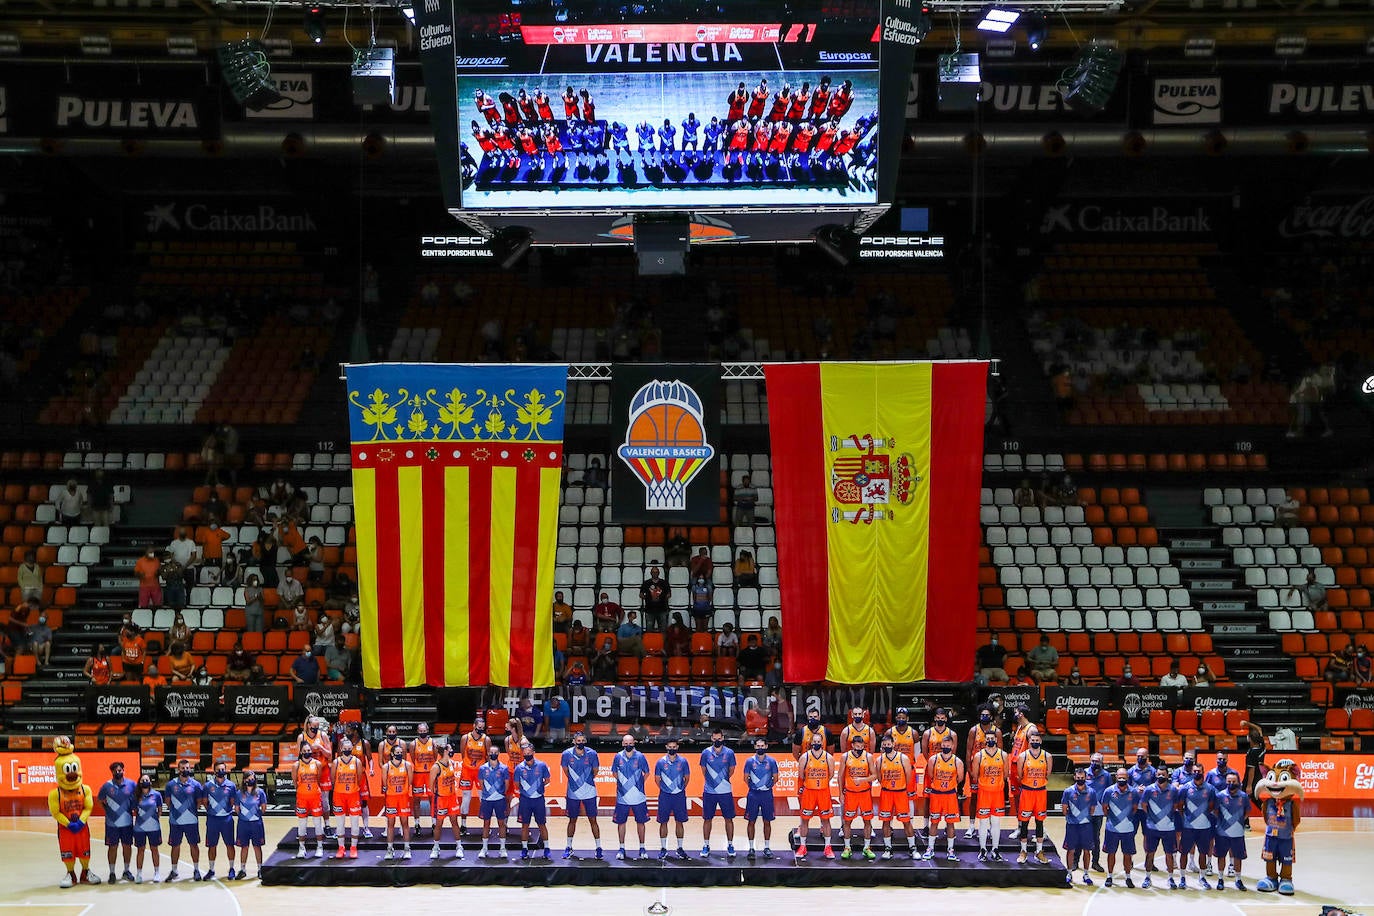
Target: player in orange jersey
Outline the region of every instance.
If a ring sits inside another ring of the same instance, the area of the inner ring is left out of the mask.
[[[815,737],[820,737],[822,745],[822,750],[828,751],[829,736],[825,728],[821,723],[818,711],[813,710],[808,712],[806,723],[799,725],[793,735],[792,750],[794,758],[800,759],[804,752],[810,749]]]
[[[430,773],[438,757],[438,750],[430,733],[430,726],[426,723],[422,722],[417,725],[416,738],[408,746],[408,756],[413,768],[414,776],[412,791],[413,799],[412,803],[415,820],[414,834],[417,838],[426,832],[422,825],[422,820],[427,808],[432,821],[435,816],[430,794]],[[437,823],[434,827],[434,835],[437,840],[438,830]]]
[[[1016,730],[1011,733],[1011,806],[1016,809],[1017,801],[1016,796],[1021,792],[1021,774],[1017,769],[1021,764],[1021,756],[1030,745],[1030,733],[1040,731],[1030,719],[1030,707],[1023,703],[1016,707]]]
[[[472,730],[460,738],[459,751],[461,763],[458,786],[462,794],[462,801],[460,811],[460,832],[465,836],[467,828],[466,823],[474,790],[480,795],[480,787],[478,777],[478,769],[486,762],[488,750],[492,747],[492,741],[486,733],[486,725],[484,717],[480,715],[475,718]]]
[[[841,828],[844,839],[844,847],[840,858],[848,860],[851,856],[851,832],[853,819],[861,819],[864,844],[863,856],[871,861],[874,857],[871,847],[873,808],[873,786],[876,773],[876,765],[872,754],[867,752],[864,737],[858,733],[850,737],[850,749],[838,762],[842,786],[842,805]]]
[[[986,748],[986,736],[990,731],[996,738],[997,747],[1002,747],[1002,734],[1000,728],[995,724],[991,707],[986,704],[978,708],[978,721],[969,729],[966,745],[966,767],[971,774],[973,758]],[[970,816],[973,820],[965,834],[965,838],[974,838],[976,831],[976,822],[978,806],[977,787],[976,780],[971,780],[968,808]]]
[[[958,796],[965,777],[964,763],[954,753],[954,736],[949,734],[943,738],[938,753],[929,759],[926,778],[926,790],[928,795],[930,824],[927,848],[923,858],[933,860],[937,831],[942,825],[947,839],[947,859],[953,861],[958,860],[954,850],[954,833],[960,816]]]
[[[453,743],[451,739],[437,745],[438,756],[429,771],[430,791],[434,813],[434,841],[430,854],[430,859],[437,859],[440,854],[439,842],[443,825],[446,818],[455,839],[456,856],[461,859],[464,854],[461,842],[461,837],[455,817],[458,809],[458,773],[452,753]]]
[[[999,860],[1000,820],[1006,805],[1009,770],[1009,757],[999,746],[995,732],[987,731],[983,733],[984,747],[973,755],[969,763],[969,781],[977,790],[976,800],[970,803],[979,835],[979,861]]]
[[[370,742],[363,734],[361,722],[351,721],[345,725],[345,736],[352,746],[352,752],[361,764],[360,802],[362,829],[360,834],[364,838],[372,838],[372,833],[369,826],[370,808],[370,776],[374,768]]]
[[[830,787],[836,771],[835,762],[826,751],[822,733],[813,731],[809,740],[809,747],[799,760],[800,807],[797,858],[804,858],[807,854],[806,839],[812,817],[818,817],[824,839],[824,857],[832,860],[834,856],[831,844],[833,798]]]
[[[332,783],[334,787],[332,800],[340,816],[340,832],[336,858],[357,857],[357,840],[363,826],[362,787],[366,782],[367,778],[365,761],[354,754],[353,743],[345,737],[339,745],[339,754],[333,762]]]
[[[905,754],[897,750],[890,731],[881,740],[881,753],[876,760],[876,777],[879,788],[878,816],[881,821],[884,846],[883,860],[892,859],[892,820],[897,820],[903,831],[913,859],[916,853],[915,841],[911,831],[911,812],[915,790],[915,775],[912,762]]]
[[[394,846],[395,827],[399,826],[404,843],[400,859],[411,858],[410,843],[411,829],[410,825],[412,792],[414,781],[412,764],[406,759],[404,742],[392,745],[390,758],[381,766],[381,779],[384,792],[383,807],[387,845],[385,859],[396,858]]]
[[[507,765],[512,775],[523,760],[522,743],[525,739],[522,722],[517,715],[511,715],[507,721],[507,733],[504,737],[504,749]],[[519,789],[513,777],[507,788],[507,827],[515,828],[519,802]]]
[[[1047,813],[1047,786],[1052,764],[1051,755],[1042,749],[1042,741],[1039,732],[1031,730],[1028,737],[1029,748],[1019,756],[1017,765],[1021,786],[1017,802],[1019,826],[1020,851],[1017,861],[1021,865],[1027,861],[1028,823],[1032,817],[1036,823],[1036,847],[1035,856],[1038,863],[1046,864],[1050,861],[1043,851],[1044,839],[1044,823]]]
[[[300,749],[298,758],[293,770],[293,781],[296,792],[296,804],[298,821],[298,859],[307,857],[306,838],[314,825],[316,844],[315,858],[322,858],[324,854],[322,846],[324,825],[322,791],[323,775],[329,764],[316,758],[314,744],[304,743]]]
[[[913,775],[913,794],[911,799],[910,814],[917,827],[923,826],[917,820],[925,818],[926,795],[925,790],[925,778],[928,759],[921,749],[921,735],[910,725],[908,708],[899,706],[894,715],[895,719],[893,727],[883,736],[893,738],[894,749],[910,761]]]
[[[859,707],[854,707],[850,714],[850,720],[841,731],[839,748],[847,749],[852,747],[851,740],[856,734],[864,739],[864,747],[871,753],[876,753],[879,746],[877,731],[867,721],[867,712]]]
[[[331,789],[332,790],[331,767],[333,755],[333,744],[330,736],[328,723],[322,717],[308,716],[298,737],[298,754],[308,744],[312,746],[314,758],[321,764],[320,784],[321,807],[323,818],[324,836],[333,836],[335,831],[332,825]]]
[[[940,751],[945,740],[951,741],[953,746],[957,749],[957,740],[955,735],[948,725],[949,718],[947,709],[938,707],[934,712],[932,725],[923,733],[921,745],[922,751],[929,759]]]

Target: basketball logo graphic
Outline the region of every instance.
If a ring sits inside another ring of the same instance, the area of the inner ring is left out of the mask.
[[[619,456],[645,486],[645,510],[664,511],[683,511],[686,507],[686,490],[689,483],[714,456],[715,450],[706,440],[704,419],[701,399],[693,388],[679,380],[665,381],[655,379],[641,387],[630,402],[625,442],[616,450]]]

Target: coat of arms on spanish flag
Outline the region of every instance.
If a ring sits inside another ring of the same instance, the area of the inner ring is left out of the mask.
[[[367,687],[396,688],[420,685],[542,687],[553,685],[551,613],[567,377],[566,366],[379,364],[347,366],[363,672]]]
[[[898,683],[919,680],[967,680],[972,667],[978,590],[979,501],[987,363],[886,363],[777,364],[764,366],[769,401],[776,406],[770,421],[779,575],[785,630],[806,636],[783,641],[784,677],[793,682]]]

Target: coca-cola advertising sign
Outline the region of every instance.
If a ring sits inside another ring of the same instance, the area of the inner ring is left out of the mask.
[[[1357,199],[1308,200],[1296,205],[1282,217],[1278,225],[1278,234],[1285,239],[1318,239],[1361,240],[1374,237],[1374,195],[1366,195]]]

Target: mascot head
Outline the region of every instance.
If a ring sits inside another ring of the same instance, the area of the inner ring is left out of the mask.
[[[60,736],[55,739],[53,744],[55,759],[56,780],[60,788],[71,790],[78,788],[83,784],[83,775],[81,759],[75,754],[73,744],[70,738],[66,736]]]
[[[1304,795],[1302,787],[1297,777],[1295,760],[1288,758],[1283,758],[1278,761],[1256,785],[1256,793],[1259,798],[1273,797],[1279,800],[1291,799],[1301,801]]]

